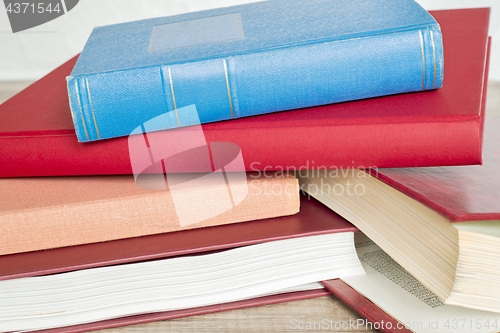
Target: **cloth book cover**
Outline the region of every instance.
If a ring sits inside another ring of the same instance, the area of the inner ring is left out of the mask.
[[[255,174],[218,172],[205,174],[184,173],[180,174],[150,174],[134,179],[132,175],[76,177],[0,178],[3,197],[0,203],[0,254],[16,253],[148,235],[232,223],[296,214],[300,208],[300,191],[297,179],[289,175],[259,175]]]
[[[81,269],[148,260],[220,250],[259,243],[296,237],[317,235],[335,232],[353,232],[358,230],[354,226],[314,199],[301,196],[301,211],[294,215],[258,220],[237,224],[230,224],[166,233],[95,243],[37,251],[27,252],[0,256],[0,280],[58,273]]]
[[[481,163],[481,145],[487,69],[486,56],[487,52],[489,9],[463,9],[431,12],[440,24],[444,36],[446,84],[440,89],[416,93],[402,94],[276,113],[201,125],[207,144],[200,148],[205,149],[212,143],[229,143],[238,146],[244,163],[242,169],[251,170],[315,169],[319,167],[338,168],[349,168],[365,166],[390,167],[412,167],[475,164]],[[70,114],[65,80],[77,60],[72,59],[0,106],[0,176],[7,177],[109,174],[128,174],[133,173],[128,138],[121,138],[78,144]],[[186,163],[171,164],[170,171],[213,171],[209,164],[197,163],[195,168],[186,169]],[[148,133],[148,137],[154,138],[176,130]]]
[[[301,211],[296,215],[250,222],[238,225],[226,225],[161,234],[61,248],[0,256],[0,280],[66,272],[81,269],[148,260],[216,251],[264,242],[299,237],[341,232],[356,232],[357,228],[315,200],[302,197]],[[258,298],[212,306],[128,317],[81,325],[70,328],[50,330],[46,332],[79,332],[135,324],[247,307],[328,295],[324,289],[319,289]]]
[[[178,127],[377,96],[439,88],[443,81],[443,53],[441,30],[435,19],[413,0],[309,0],[272,0],[243,5],[95,28],[67,81],[72,116],[78,140],[84,142]]]

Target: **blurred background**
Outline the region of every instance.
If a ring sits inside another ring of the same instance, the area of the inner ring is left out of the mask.
[[[33,81],[40,78],[81,51],[93,28],[99,26],[154,17],[173,15],[188,12],[253,2],[256,0],[103,0],[80,0],[76,7],[62,16],[40,26],[16,33],[12,33],[6,12],[2,4],[0,8],[0,81]],[[490,81],[500,81],[500,0],[417,0],[426,10],[478,7],[491,7],[490,34],[493,38],[490,72]]]

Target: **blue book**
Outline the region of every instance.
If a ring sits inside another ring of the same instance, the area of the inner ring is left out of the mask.
[[[439,88],[443,80],[443,53],[440,27],[431,15],[412,0],[273,0],[250,4],[100,27],[93,31],[67,82],[72,114],[78,139],[83,142],[191,125],[385,95]]]

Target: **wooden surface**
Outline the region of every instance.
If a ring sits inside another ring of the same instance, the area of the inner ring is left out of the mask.
[[[357,328],[338,331],[331,329],[299,329],[293,324],[300,322],[304,325],[316,323],[319,325],[323,320],[339,323],[347,323],[362,318],[338,299],[332,296],[318,298],[244,309],[210,314],[151,323],[104,330],[96,332],[109,333],[142,332],[250,332],[295,332],[299,331],[314,332],[323,331],[334,332],[378,332],[362,326]],[[500,82],[490,82],[488,90],[487,113],[500,116]],[[0,82],[0,103],[4,101],[27,86],[30,82]]]

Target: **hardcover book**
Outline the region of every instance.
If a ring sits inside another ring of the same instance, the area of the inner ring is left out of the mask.
[[[146,188],[136,182],[133,176],[57,177],[0,179],[3,198],[0,204],[0,254],[5,254],[38,250],[160,233],[295,214],[299,211],[300,204],[298,182],[294,177],[287,175],[266,176],[240,173],[212,173],[207,175],[189,174],[168,175],[166,180],[161,174],[160,188]],[[147,184],[159,185],[156,180]],[[149,179],[155,175],[145,175]]]
[[[416,93],[402,94],[277,113],[201,125],[206,143],[203,147],[205,153],[212,143],[228,143],[238,146],[243,160],[243,169],[256,171],[293,169],[348,168],[355,166],[402,167],[477,164],[481,163],[481,146],[486,83],[489,9],[463,9],[431,12],[440,24],[444,38],[447,83],[440,89]],[[112,174],[133,174],[131,162],[132,158],[127,137],[80,144],[77,141],[68,105],[68,98],[64,79],[75,65],[76,58],[69,61],[0,106],[0,177],[7,177]],[[186,168],[186,163],[170,164],[171,172],[199,171],[208,172],[213,170],[209,163],[191,163],[190,169]],[[175,130],[148,133],[147,138],[155,139]]]
[[[146,261],[179,256],[214,252],[249,245],[301,237],[339,233],[349,234],[358,231],[354,226],[315,200],[302,196],[301,211],[295,215],[247,222],[238,225],[231,224],[125,239],[31,252],[0,256],[0,280],[16,279],[112,265]],[[139,315],[101,321],[71,327],[71,332],[85,332],[90,330],[114,327],[227,310],[306,298],[324,296],[328,294],[324,289],[313,289],[215,305]],[[67,332],[68,328],[50,330],[50,332]]]
[[[497,285],[500,269],[500,252],[498,245],[500,238],[500,187],[498,172],[500,165],[499,134],[500,120],[491,117],[486,122],[483,165],[446,167],[359,170],[342,174],[316,174],[301,178],[301,188],[354,224],[438,297],[443,303],[500,313],[500,290]],[[351,189],[350,196],[335,189]]]
[[[441,30],[435,19],[413,0],[313,0],[305,2],[300,0],[274,0],[95,28],[67,81],[71,110],[78,140],[84,142],[129,135],[133,133],[166,129],[274,112],[384,95],[439,88],[443,80],[443,53]],[[162,120],[147,128],[142,124],[161,116]]]

